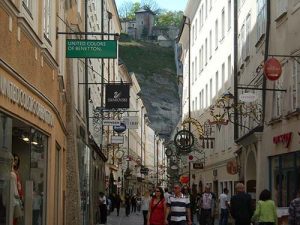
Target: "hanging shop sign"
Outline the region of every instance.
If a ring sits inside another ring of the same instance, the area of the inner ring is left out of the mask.
[[[191,152],[191,148],[193,147],[194,143],[194,136],[190,131],[186,130],[181,130],[175,134],[174,141],[175,146],[177,147],[181,154],[185,154]]]
[[[127,116],[129,117],[124,117],[123,120],[125,124],[128,129],[138,129],[138,124],[139,124],[138,120],[138,116]]]
[[[124,123],[120,123],[120,125],[117,125],[113,126],[113,130],[118,133],[123,133],[126,129],[126,125]]]
[[[102,126],[117,126],[121,124],[121,121],[119,120],[113,120],[105,119],[107,120],[103,120],[102,124],[104,125]]]
[[[255,102],[258,98],[258,96],[254,93],[252,93],[248,92],[250,93],[244,93],[239,96],[240,101],[247,103]]]
[[[280,63],[277,59],[273,58],[271,58],[267,60],[264,65],[264,73],[267,78],[268,79],[272,81],[278,80],[282,73],[282,67]]]
[[[231,175],[233,175],[237,174],[238,170],[237,164],[235,160],[233,160],[228,162],[227,163],[227,173]]]
[[[124,139],[123,136],[111,136],[111,143],[114,144],[123,144],[124,143]]]
[[[33,97],[31,96],[22,89],[20,88],[10,81],[1,76],[0,77],[0,95],[1,95],[7,98],[13,103],[18,105],[25,110],[30,112],[41,120],[47,124],[52,127],[54,126],[54,121],[52,113],[48,110]]]
[[[180,182],[183,184],[185,184],[189,183],[189,177],[187,176],[181,176],[180,178]]]
[[[66,42],[66,57],[69,58],[117,58],[117,41],[113,40],[85,40],[67,39]]]
[[[202,163],[193,163],[193,169],[204,169],[204,164]]]
[[[105,108],[108,109],[114,109],[125,108],[129,108],[129,85],[119,84],[107,84],[106,87],[106,91],[105,95],[106,101]]]
[[[284,144],[286,148],[288,148],[290,144],[292,137],[292,132],[288,132],[290,133],[287,133],[273,137],[273,143],[276,144],[280,144],[280,143]]]

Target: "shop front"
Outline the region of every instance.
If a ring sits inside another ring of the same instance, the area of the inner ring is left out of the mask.
[[[300,151],[296,151],[294,152],[272,156],[271,155],[269,159],[270,167],[270,190],[272,190],[272,197],[275,201],[278,207],[288,207],[291,200],[297,196],[297,193],[300,189]]]
[[[52,224],[60,224],[64,219],[63,200],[64,180],[63,175],[65,172],[64,168],[65,132],[62,124],[58,121],[55,110],[49,105],[49,100],[36,90],[29,84],[19,79],[14,79],[20,75],[7,72],[0,67],[0,225],[25,224],[39,225]]]
[[[26,211],[32,214],[32,224],[40,224],[44,219],[44,212],[46,197],[45,195],[46,191],[45,178],[47,162],[48,144],[48,140],[47,136],[33,127],[17,119],[0,112],[1,136],[0,140],[1,150],[1,163],[0,198],[0,224],[7,224],[4,222],[12,220],[11,216],[16,216],[17,212],[21,214]],[[29,209],[25,210],[24,202],[32,201],[32,206],[26,205]],[[17,187],[17,192],[14,192],[14,187]],[[14,199],[16,195],[20,199]],[[32,191],[32,196],[28,194]],[[12,211],[14,211],[14,215],[11,215]]]

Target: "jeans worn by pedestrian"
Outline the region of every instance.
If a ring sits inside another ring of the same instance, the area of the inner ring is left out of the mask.
[[[228,223],[229,210],[227,209],[221,209],[221,214],[220,218],[219,225],[227,225]]]
[[[177,221],[179,222],[175,221],[170,221],[170,225],[187,225],[187,221]]]
[[[211,225],[212,223],[212,210],[210,209],[201,209],[200,221],[200,225]]]

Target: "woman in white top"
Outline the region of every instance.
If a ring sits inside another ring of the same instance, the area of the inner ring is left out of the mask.
[[[147,225],[147,217],[149,208],[149,204],[151,200],[150,194],[149,191],[147,191],[143,194],[145,195],[142,197],[141,205],[141,209],[143,213],[144,221],[144,225]]]

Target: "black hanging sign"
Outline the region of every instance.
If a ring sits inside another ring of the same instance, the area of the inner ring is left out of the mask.
[[[105,108],[108,109],[128,108],[129,108],[129,97],[130,99],[129,92],[129,85],[121,84],[107,84],[106,87],[106,103]]]

